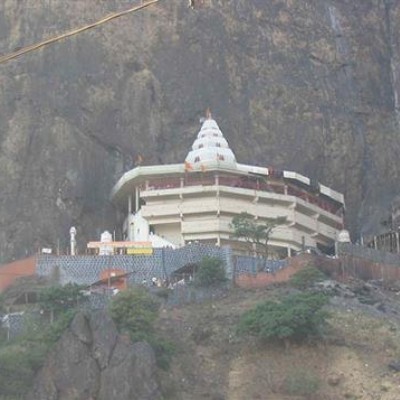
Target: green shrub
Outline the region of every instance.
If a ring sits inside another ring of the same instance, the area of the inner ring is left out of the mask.
[[[110,313],[119,330],[120,331],[129,334],[133,342],[142,341],[146,341],[152,346],[156,356],[157,363],[160,368],[167,369],[174,351],[174,346],[169,342],[159,336],[155,332],[154,325],[155,321],[158,316],[159,303],[143,288],[138,287],[119,293],[112,301],[110,305]]]
[[[149,295],[147,291],[143,288],[134,288],[120,293],[115,297],[113,299],[110,305],[110,312],[113,319],[120,331],[129,333],[133,341],[143,340],[148,336],[153,333],[153,325],[158,315],[159,303],[155,301],[153,297]]]
[[[175,345],[171,342],[157,335],[152,335],[147,340],[153,349],[155,354],[157,364],[161,369],[168,370],[170,365],[171,359],[175,353],[176,349]]]
[[[36,372],[42,363],[46,352],[45,346],[35,346],[31,348],[16,344],[4,346],[0,350],[0,396],[23,396],[31,386]]]
[[[221,259],[212,257],[204,257],[199,265],[195,278],[195,284],[202,287],[220,284],[226,281],[225,268],[224,262]]]
[[[0,398],[9,399],[16,399],[24,396],[31,386],[35,375],[37,371],[44,363],[47,353],[69,325],[73,318],[76,312],[76,306],[79,301],[81,288],[76,285],[68,285],[65,287],[53,287],[44,289],[39,295],[41,308],[52,313],[52,323],[45,322],[43,317],[34,316],[26,318],[24,322],[24,329],[21,335],[10,341],[0,342]]]
[[[39,305],[44,311],[53,312],[56,314],[66,312],[67,310],[74,309],[78,306],[83,299],[82,291],[83,287],[75,284],[68,284],[64,286],[54,286],[47,288],[43,289],[39,294]]]
[[[319,334],[321,327],[324,323],[328,314],[321,309],[327,302],[327,297],[319,293],[306,292],[289,296],[282,298],[280,302],[267,301],[257,306],[243,315],[238,326],[239,333],[247,333],[265,340],[301,340]]]
[[[154,294],[158,297],[163,300],[167,300],[172,291],[172,289],[163,287],[161,288],[156,288],[158,289],[154,291]]]
[[[325,280],[326,278],[325,274],[315,267],[313,266],[307,266],[307,267],[297,272],[291,277],[290,282],[291,285],[299,289],[306,289],[310,287],[317,282]]]
[[[303,396],[307,396],[308,398],[317,392],[320,386],[320,382],[319,378],[309,371],[296,369],[291,371],[290,371],[283,384],[283,391],[290,395]]]
[[[70,309],[58,316],[56,320],[51,325],[47,326],[43,333],[37,338],[50,346],[58,341],[58,340],[71,323],[77,311],[74,309]]]

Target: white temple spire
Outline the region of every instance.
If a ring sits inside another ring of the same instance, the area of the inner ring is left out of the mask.
[[[219,127],[215,120],[212,117],[209,107],[206,112],[206,119],[203,121],[202,126],[192,146],[192,150],[188,154],[185,160],[185,164],[190,164],[192,169],[201,169],[210,164],[223,165],[226,167],[236,167],[236,159],[234,154],[230,148]]]

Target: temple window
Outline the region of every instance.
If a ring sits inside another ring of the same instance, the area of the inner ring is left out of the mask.
[[[221,143],[217,142],[216,145],[216,147],[221,147]]]
[[[194,162],[199,162],[200,161],[200,157],[198,155],[196,158],[195,156]]]

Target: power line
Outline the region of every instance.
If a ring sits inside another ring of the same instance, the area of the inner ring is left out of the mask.
[[[12,53],[0,57],[0,64],[7,62],[20,56],[39,49],[43,47],[56,42],[78,34],[85,31],[99,26],[119,17],[141,10],[150,6],[160,1],[161,0],[151,0],[147,2],[120,12],[113,13],[97,21],[79,28],[37,43],[29,46],[24,47]]]

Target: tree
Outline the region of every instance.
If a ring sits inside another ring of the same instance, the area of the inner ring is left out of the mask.
[[[258,305],[254,308],[244,314],[240,320],[238,329],[240,333],[246,333],[251,334],[265,340],[279,340],[283,341],[294,340],[301,340],[320,334],[320,329],[328,315],[322,308],[328,301],[327,297],[322,294],[313,292],[307,292],[284,297],[280,302],[267,301]]]
[[[204,257],[199,265],[199,267],[195,277],[195,283],[199,286],[206,286],[215,285],[226,281],[226,276],[225,272],[224,263],[221,259],[213,257]]]
[[[268,258],[268,244],[271,234],[276,227],[285,223],[286,221],[286,217],[269,218],[264,218],[260,221],[258,221],[251,215],[245,212],[243,212],[232,219],[231,227],[234,232],[232,236],[240,239],[244,239],[247,244],[257,253],[260,247],[262,250],[262,255],[266,258]]]
[[[42,290],[39,294],[39,307],[46,312],[50,312],[51,318],[51,322],[53,323],[55,316],[76,309],[81,301],[83,300],[83,296],[82,291],[83,287],[76,284],[68,284],[64,286],[53,286]]]

